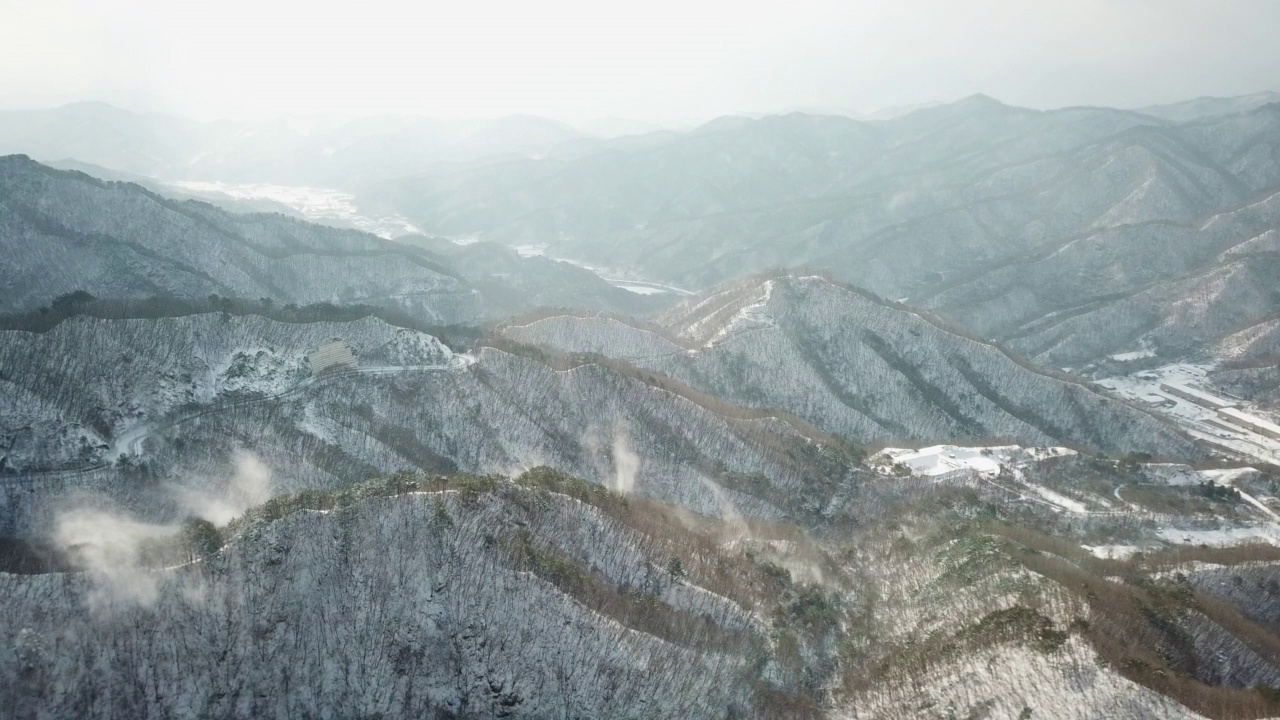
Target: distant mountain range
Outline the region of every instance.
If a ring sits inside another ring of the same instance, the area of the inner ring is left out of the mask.
[[[254,128],[131,113],[95,103],[0,115],[0,150],[18,151],[88,172],[147,182],[200,179],[293,184],[351,189],[362,212],[402,218],[428,234],[536,248],[622,275],[697,290],[768,268],[811,268],[893,299],[928,308],[962,326],[1047,365],[1077,368],[1134,351],[1166,358],[1221,354],[1240,335],[1280,310],[1275,284],[1280,187],[1280,105],[1274,92],[1126,110],[1087,107],[1040,111],[1008,106],[986,96],[915,108],[874,120],[807,114],[722,118],[687,132],[659,131],[606,140],[540,119],[520,117],[474,123],[378,118],[326,126],[298,121]],[[205,195],[230,209],[299,211],[274,202]]]
[[[979,96],[878,122],[810,115],[720,119],[688,133],[600,144],[593,150],[531,159],[456,165],[414,177],[368,184],[357,196],[361,205],[400,213],[427,231],[448,235],[467,234],[509,244],[546,243],[551,254],[633,271],[675,285],[700,289],[749,273],[776,267],[811,267],[890,298],[929,308],[985,337],[1000,340],[1047,364],[1077,367],[1115,353],[1147,348],[1166,358],[1206,351],[1215,343],[1280,309],[1274,290],[1277,212],[1280,191],[1280,106],[1264,95],[1231,102],[1200,102],[1191,121],[1164,120],[1143,112],[1095,108],[1032,111]]]
[[[522,258],[510,249],[485,243],[462,247],[436,243],[450,258],[427,249],[422,238],[416,244],[391,242],[367,233],[317,225],[273,213],[232,214],[203,202],[170,200],[135,184],[101,181],[78,172],[54,170],[22,156],[0,157],[0,246],[7,259],[10,283],[0,299],[0,311],[33,311],[66,294],[81,290],[99,298],[123,299],[223,297],[272,301],[277,304],[368,304],[401,309],[433,324],[468,324],[545,305],[606,308],[634,313],[653,305],[653,300],[613,286],[587,270],[542,258]]]
[[[1184,122],[1209,117],[1250,111],[1265,105],[1280,102],[1280,92],[1265,91],[1246,95],[1229,97],[1204,97],[1167,104],[1150,106],[1139,108],[1137,112],[1176,122]]]

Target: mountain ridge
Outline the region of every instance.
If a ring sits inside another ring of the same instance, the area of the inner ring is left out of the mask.
[[[0,157],[1,239],[18,281],[0,300],[0,311],[21,312],[48,305],[57,297],[80,290],[101,298],[139,300],[154,297],[204,298],[209,295],[303,305],[319,303],[383,305],[421,316],[425,322],[443,325],[478,324],[486,317],[528,310],[538,305],[583,303],[636,312],[656,301],[614,287],[586,269],[539,258],[522,259],[513,251],[494,248],[487,256],[479,255],[486,247],[431,246],[428,240],[410,237],[399,243],[352,229],[340,229],[270,213],[234,214],[198,200],[174,201],[139,185],[101,180],[79,172],[55,170],[23,156]],[[445,252],[467,267],[465,274],[452,266]]]
[[[815,276],[777,275],[750,280],[686,301],[657,320],[667,335],[643,337],[654,331],[630,325],[616,318],[547,317],[522,326],[507,325],[498,330],[504,337],[572,352],[598,353],[666,374],[702,390],[740,402],[785,409],[828,431],[864,443],[945,441],[960,434],[974,438],[1012,438],[1021,444],[1078,444],[1121,454],[1140,448],[1109,446],[1106,433],[1096,434],[1084,419],[1089,413],[1118,413],[1101,424],[1139,419],[1167,449],[1194,453],[1189,444],[1174,439],[1179,433],[1143,411],[1107,401],[1078,379],[1047,374],[993,345],[951,333],[921,314],[880,302],[870,293],[848,290]],[[1073,431],[1058,426],[1066,417],[1049,420],[1025,409],[1034,406],[1050,414],[1063,409],[1043,398],[1027,406],[1030,386],[1037,392],[1064,393],[1063,401],[1100,403],[1099,408],[1068,422]],[[843,342],[846,337],[863,338],[831,358],[819,349]],[[897,388],[892,404],[870,388]],[[827,388],[810,396],[804,388]],[[790,375],[806,367],[804,379]],[[603,323],[614,329],[593,329]],[[973,394],[958,391],[969,386]]]

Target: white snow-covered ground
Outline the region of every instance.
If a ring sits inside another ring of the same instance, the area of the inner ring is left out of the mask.
[[[1214,410],[1173,395],[1161,389],[1161,385],[1169,383],[1184,385],[1197,390],[1207,390],[1204,377],[1215,366],[1208,364],[1176,363],[1157,368],[1099,380],[1095,384],[1120,396],[1140,403],[1178,423],[1191,435],[1236,454],[1272,463],[1280,463],[1280,441],[1233,425],[1219,418]],[[1257,413],[1249,404],[1241,401],[1238,405],[1244,412]]]
[[[1206,482],[1233,486],[1244,501],[1254,506],[1264,515],[1280,525],[1280,516],[1267,505],[1255,497],[1239,487],[1239,481],[1257,474],[1258,470],[1252,467],[1243,467],[1201,470],[1195,470],[1186,465],[1168,464],[1148,464],[1143,466],[1149,478],[1168,485],[1192,485]]]
[[[1029,487],[1043,499],[1056,506],[1061,507],[1074,513],[1085,513],[1089,512],[1088,508],[1082,503],[1038,485],[1027,483]]]
[[[845,720],[880,718],[932,718],[955,717],[1015,718],[1024,717],[1063,720],[1118,718],[1138,720],[1204,720],[1173,700],[1135,683],[1103,664],[1093,649],[1077,638],[1071,638],[1059,652],[1047,654],[1031,648],[1001,645],[966,655],[953,662],[941,663],[935,671],[909,681],[882,683],[833,716]]]
[[[1280,527],[1273,523],[1264,523],[1256,525],[1204,530],[1169,528],[1161,528],[1156,534],[1163,540],[1172,544],[1206,545],[1219,547],[1236,545],[1252,541],[1280,545]]]
[[[1175,526],[1157,528],[1157,535],[1160,540],[1174,545],[1185,544],[1219,546],[1227,546],[1250,542],[1264,542],[1280,545],[1280,516],[1265,503],[1240,487],[1240,481],[1257,474],[1258,470],[1252,467],[1243,467],[1201,470],[1178,464],[1145,464],[1142,469],[1151,484],[1174,486],[1187,486],[1208,482],[1235,487],[1242,500],[1258,510],[1262,518],[1248,521],[1244,524],[1234,522],[1214,528],[1183,529]],[[1122,559],[1142,548],[1104,545],[1096,547],[1083,546],[1098,556]],[[1116,497],[1123,500],[1120,494],[1125,486],[1116,488]]]
[[[663,294],[670,291],[663,287],[652,284],[641,284],[633,281],[629,282],[625,281],[610,281],[615,286],[633,293],[644,295],[648,295]]]
[[[1129,362],[1156,356],[1153,350],[1141,350],[1119,353],[1109,356],[1109,359],[1120,362]]]
[[[1234,468],[1215,469],[1199,471],[1199,474],[1210,480],[1219,484],[1232,484],[1240,478],[1259,472],[1254,468],[1250,467],[1238,467]]]
[[[201,195],[223,196],[235,200],[267,200],[287,206],[310,220],[321,222],[338,222],[389,239],[422,231],[400,215],[372,216],[362,213],[354,204],[354,195],[337,189],[259,183],[245,184],[199,181],[176,181],[169,184],[180,190]]]
[[[1095,556],[1101,559],[1109,559],[1124,560],[1143,550],[1142,546],[1132,545],[1100,545],[1096,546],[1082,545],[1081,547]]]
[[[773,322],[768,315],[767,308],[775,286],[774,281],[767,281],[760,286],[759,295],[752,303],[741,308],[730,318],[726,321],[722,321],[715,315],[710,315],[689,328],[701,336],[700,326],[708,322],[715,321],[720,323],[721,327],[706,344],[709,347],[724,340],[742,328],[763,325],[773,326]]]

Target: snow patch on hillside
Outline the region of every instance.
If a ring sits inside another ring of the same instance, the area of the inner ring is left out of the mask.
[[[1144,551],[1143,547],[1137,545],[1133,545],[1113,544],[1115,545],[1099,545],[1095,546],[1083,545],[1081,547],[1096,557],[1102,559],[1108,559],[1125,560],[1137,553]]]
[[[1250,542],[1264,542],[1280,546],[1280,528],[1270,522],[1263,525],[1212,529],[1192,529],[1162,528],[1156,532],[1160,539],[1173,544],[1207,545],[1213,547],[1225,547]]]
[[[947,663],[922,678],[900,683],[880,683],[836,717],[852,720],[886,717],[931,717],[1052,718],[1056,720],[1091,720],[1095,718],[1129,718],[1145,720],[1204,720],[1199,716],[1172,700],[1133,682],[1105,666],[1089,646],[1073,636],[1059,651],[1050,654],[1028,647],[1002,645],[976,652]]]

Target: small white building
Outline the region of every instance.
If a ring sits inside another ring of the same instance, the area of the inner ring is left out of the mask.
[[[1217,410],[1219,417],[1245,429],[1276,439],[1280,439],[1280,426],[1259,417],[1245,413],[1236,408],[1230,407]]]
[[[940,445],[913,450],[909,449],[887,449],[881,454],[892,464],[903,464],[911,470],[912,475],[926,477],[936,482],[952,482],[976,477],[991,478],[998,476],[1000,469],[1000,464],[993,456],[983,454],[983,448],[969,448]]]
[[[338,338],[321,346],[307,356],[308,364],[313,375],[318,375],[322,373],[356,368],[358,363],[357,357],[351,346]]]
[[[1237,403],[1179,383],[1166,382],[1160,384],[1160,389],[1167,393],[1213,410],[1234,407]]]

